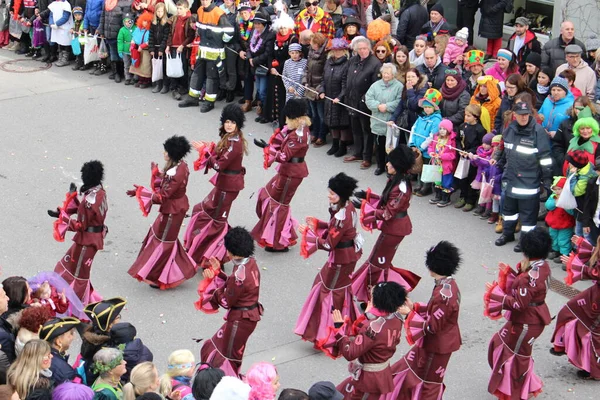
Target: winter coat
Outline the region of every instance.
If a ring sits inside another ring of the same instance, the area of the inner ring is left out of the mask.
[[[431,141],[428,147],[427,153],[430,157],[433,155],[438,154],[440,163],[442,167],[442,174],[445,175],[449,174],[453,174],[456,164],[457,154],[456,150],[449,147],[456,147],[456,134],[453,132],[451,132],[446,143],[442,146],[438,146],[439,134],[437,133],[433,136],[433,140]]]
[[[267,67],[271,65],[273,54],[274,45],[275,37],[275,33],[271,31],[266,27],[260,36],[263,42],[258,49],[254,52],[248,48],[248,59],[252,59],[253,63],[252,71],[255,72],[257,68],[261,65]]]
[[[514,102],[514,97],[512,98],[507,94],[503,94],[501,102],[500,107],[498,111],[494,120],[494,124],[493,128],[497,134],[501,134],[503,130],[504,126],[504,113],[507,111],[512,109]]]
[[[323,91],[322,87],[324,75],[324,70],[327,59],[327,39],[318,50],[314,50],[311,46],[307,59],[308,61],[306,71],[302,80],[302,84],[315,90],[320,93]],[[305,96],[310,100],[317,100],[317,94],[311,91],[306,91]]]
[[[385,3],[387,6],[387,11],[384,6],[381,10],[382,16],[387,15],[391,16],[391,32],[396,32],[398,27],[398,20],[394,14],[394,9],[391,3]],[[366,25],[369,25],[374,19],[372,12],[373,4],[372,6],[372,2],[367,8],[365,13],[366,21]],[[373,0],[374,2],[378,0]]]
[[[429,14],[426,8],[422,6],[419,0],[407,0],[406,3],[400,11],[398,24],[396,31],[396,37],[400,43],[406,46],[410,51],[414,46],[415,38],[420,34],[422,26],[429,20]]]
[[[550,90],[549,89],[546,93],[542,93],[538,92],[537,83],[536,86],[533,90],[535,94],[536,98],[536,102],[535,106],[536,110],[539,110],[545,100],[549,95],[550,94]]]
[[[432,85],[433,88],[440,90],[441,86],[445,81],[445,70],[449,68],[443,63],[439,56],[436,64],[433,69],[428,68],[426,64],[423,64],[417,67],[418,71],[422,74],[426,75],[428,80]]]
[[[449,119],[453,124],[455,133],[460,125],[464,120],[464,115],[465,109],[469,104],[471,95],[465,90],[459,95],[459,97],[453,100],[449,100],[443,99],[440,105],[440,108],[443,118]]]
[[[580,90],[583,95],[587,95],[590,100],[594,101],[595,96],[595,92],[597,84],[597,80],[595,71],[590,67],[586,61],[581,60],[580,64],[572,70],[576,73],[576,78],[574,84],[574,86]],[[556,75],[558,75],[562,72],[567,69],[571,69],[567,63],[560,65],[556,70]]]
[[[354,108],[359,108],[363,111],[370,112],[362,100],[364,95],[373,83],[379,79],[378,75],[381,67],[381,62],[372,54],[363,60],[357,55],[350,58],[348,66],[348,71],[346,87],[344,94],[344,99],[339,99],[346,104]],[[350,115],[353,115],[353,111],[349,110]]]
[[[428,158],[426,152],[435,132],[438,132],[439,126],[442,119],[440,111],[436,111],[430,115],[421,114],[416,121],[411,130],[411,136],[408,145],[410,147],[416,147],[423,152],[423,157]]]
[[[93,359],[94,354],[103,347],[107,347],[110,337],[106,334],[99,331],[95,331],[93,327],[89,326],[84,332],[82,336],[82,341],[80,353],[82,358],[85,362],[84,366],[86,375],[86,381],[88,384],[95,381],[98,375],[92,371]]]
[[[0,317],[0,382],[6,383],[6,373],[11,364],[13,363],[16,357],[15,352],[15,337],[12,331],[12,326],[7,322],[5,318]]]
[[[542,125],[547,131],[556,131],[560,125],[561,122],[569,117],[567,113],[574,103],[574,96],[569,91],[565,97],[555,102],[551,96],[548,96],[539,110],[539,114],[545,116]]]
[[[426,79],[423,79],[417,86],[411,89],[406,89],[403,95],[401,103],[396,109],[395,113],[390,117],[390,121],[396,122],[404,109],[408,110],[407,125],[402,127],[409,130],[416,121],[421,110],[417,102],[422,98],[423,98],[428,87]]]
[[[100,36],[102,36],[106,39],[117,39],[119,31],[123,25],[123,15],[130,11],[131,4],[131,0],[118,0],[118,1],[114,8],[110,11],[106,10],[107,3],[105,3],[100,19],[100,23],[98,28]]]
[[[329,57],[325,63],[323,84],[322,85],[323,91],[327,97],[334,98],[343,98],[346,87],[346,83],[348,72],[349,61],[346,55],[337,59]],[[347,108],[329,101],[324,102],[325,124],[330,128],[347,128],[350,124]]]
[[[458,132],[457,147],[465,152],[476,154],[477,149],[482,143],[483,138],[487,132],[479,122],[473,125],[467,123],[463,123],[460,128]]]
[[[117,39],[117,46],[119,55],[121,58],[123,54],[127,54],[127,55],[131,54],[130,49],[134,27],[128,28],[124,25],[119,31]]]
[[[143,362],[149,361],[153,361],[153,354],[143,343],[141,339],[135,337],[137,333],[136,329],[131,323],[118,323],[111,328],[110,335],[111,339],[108,346],[117,348],[121,345],[125,345],[123,352],[123,358],[127,363],[126,368],[127,372],[121,377],[121,382],[128,382],[131,371],[135,366]]]
[[[439,26],[439,27],[436,32],[434,32],[434,28],[432,25],[430,20],[426,21],[421,28],[421,34],[425,34],[429,37],[434,37],[438,34],[444,34],[449,35],[450,33],[451,28],[447,21],[444,19]]]
[[[148,50],[151,52],[160,53],[165,53],[167,42],[170,33],[171,27],[168,22],[163,25],[157,24],[151,24],[150,31],[150,35],[148,41]],[[159,56],[156,53],[155,56]]]
[[[523,74],[526,70],[526,60],[529,54],[534,53],[541,54],[542,50],[541,45],[535,33],[528,29],[525,34],[525,38],[523,46],[519,50],[517,55],[516,53],[516,62],[519,66],[520,73]],[[515,43],[516,33],[514,33],[510,38],[508,42],[507,48],[514,53],[514,47]]]
[[[562,176],[563,166],[565,158],[570,142],[573,138],[573,126],[576,120],[574,116],[570,116],[561,122],[555,134],[551,139],[551,146],[553,161],[553,171],[554,176]]]
[[[463,54],[466,47],[467,47],[468,43],[466,42],[460,47],[456,42],[456,37],[450,37],[446,48],[444,52],[443,59],[443,64],[449,65],[455,61],[457,57]]]
[[[550,228],[558,230],[563,229],[569,229],[575,227],[575,223],[574,210],[566,210],[562,208],[556,206],[557,201],[558,201],[555,194],[550,195],[545,203],[545,207],[548,212],[546,216],[545,221]]]
[[[491,67],[485,70],[485,74],[493,77],[497,80],[501,88],[502,92],[504,92],[504,83],[508,77],[510,75],[514,73],[519,73],[518,68],[511,70],[502,71],[499,64],[497,63]]]
[[[67,354],[61,355],[59,351],[55,348],[51,348],[51,353],[53,357],[51,361],[51,365],[50,369],[52,372],[52,376],[51,378],[55,386],[62,384],[62,383],[70,381],[71,382],[75,380],[78,376],[74,368],[70,365],[68,361],[69,355]]]
[[[98,28],[100,23],[101,16],[104,4],[104,0],[87,0],[84,15],[83,22],[83,26],[84,30],[88,30],[92,28]],[[95,32],[91,32],[92,34]]]
[[[386,124],[375,119],[376,118],[387,121],[391,116],[400,103],[403,88],[403,84],[397,80],[393,79],[386,83],[381,79],[372,84],[365,96],[365,100],[367,107],[371,110],[373,118],[370,119],[371,129],[372,133],[381,136],[385,136],[387,132],[387,124]],[[379,111],[378,106],[385,103],[386,107],[386,112]]]
[[[491,179],[489,172],[491,167],[492,167],[488,161],[492,159],[493,153],[493,147],[488,150],[483,148],[483,145],[479,145],[477,149],[475,154],[477,157],[470,160],[471,165],[476,166],[477,170],[474,182],[475,181],[481,183],[484,175],[488,181]]]
[[[555,71],[560,66],[566,62],[565,49],[567,45],[563,40],[561,34],[559,36],[546,42],[542,50],[542,59],[541,68],[550,67]],[[582,49],[584,54],[586,54],[586,49],[584,43],[574,37],[573,40],[568,44],[578,44]]]
[[[575,173],[576,174],[568,173],[567,178],[572,175],[570,182],[570,189],[577,202],[577,208],[575,211],[576,220],[583,221],[583,211],[585,207],[586,198],[585,197],[586,189],[589,182],[597,181],[598,177],[592,163],[589,163]]]
[[[479,27],[479,36],[488,39],[493,39],[502,38],[503,34],[504,18],[504,11],[506,7],[512,0],[481,0],[480,7],[481,17]]]

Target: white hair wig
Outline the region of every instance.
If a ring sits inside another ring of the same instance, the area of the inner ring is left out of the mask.
[[[282,28],[286,28],[292,30],[294,29],[295,25],[294,21],[289,15],[285,13],[281,13],[279,17],[275,19],[272,25],[272,29],[273,31],[277,31]]]

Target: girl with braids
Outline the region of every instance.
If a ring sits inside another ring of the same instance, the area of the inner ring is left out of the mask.
[[[216,145],[212,142],[193,142],[193,146],[198,150],[199,158],[194,164],[194,170],[204,170],[205,175],[211,167],[216,173],[209,181],[215,186],[202,202],[194,206],[192,214],[185,234],[184,245],[190,257],[200,266],[207,266],[209,258],[214,257],[221,261],[225,261],[226,253],[223,240],[228,230],[228,218],[232,203],[244,187],[244,176],[246,171],[242,164],[244,155],[248,154],[247,143],[242,130],[246,117],[238,105],[230,104],[223,109],[221,116],[221,126],[219,130],[220,139]]]
[[[132,277],[149,284],[154,288],[166,289],[175,287],[194,276],[198,267],[185,251],[178,239],[178,235],[189,204],[186,192],[189,174],[187,163],[183,159],[189,152],[191,148],[190,144],[184,136],[173,136],[164,142],[164,154],[165,166],[160,172],[157,163],[151,162],[151,175],[152,189],[147,189],[142,186],[134,185],[134,189],[126,191],[128,196],[137,198],[144,216],[148,215],[153,204],[160,204],[159,215],[152,226],[143,242],[138,257],[128,272]]]
[[[104,347],[94,354],[92,368],[93,372],[99,376],[91,386],[95,393],[94,400],[122,400],[123,394],[121,384],[121,377],[126,371],[126,363],[123,359],[123,354],[119,349]]]
[[[375,228],[381,231],[369,257],[363,265],[352,276],[352,292],[357,300],[364,303],[369,302],[372,287],[382,281],[392,281],[398,283],[408,291],[412,290],[420,280],[418,276],[409,271],[398,268],[392,266],[392,261],[399,245],[405,237],[412,233],[412,223],[407,213],[412,193],[409,171],[415,163],[415,153],[405,145],[401,144],[388,154],[387,171],[390,176],[381,196],[372,193],[371,189],[356,192],[355,196],[363,201],[354,205],[361,210],[360,221],[366,230],[371,231]]]
[[[49,397],[52,390],[52,373],[50,369],[52,357],[50,345],[46,341],[35,339],[26,343],[21,353],[7,371],[7,383],[13,387],[21,399],[41,397],[45,394]]]

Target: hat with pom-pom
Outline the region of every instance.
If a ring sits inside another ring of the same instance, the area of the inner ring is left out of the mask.
[[[503,138],[501,134],[497,134],[492,138],[491,145],[494,146],[499,146],[502,142]]]
[[[563,90],[568,94],[570,89],[569,90],[569,85],[567,79],[560,76],[555,76],[552,80],[552,81],[550,85],[550,90],[554,87],[558,87]]]
[[[469,31],[467,27],[464,27],[458,31],[455,36],[456,38],[466,42],[468,40],[469,36]]]
[[[563,189],[566,182],[566,177],[562,176],[555,176],[552,184],[551,188],[557,187]]]

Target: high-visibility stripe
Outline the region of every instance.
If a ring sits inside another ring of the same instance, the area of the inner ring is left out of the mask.
[[[552,159],[550,158],[545,158],[540,160],[540,165],[545,166],[553,165],[552,164]]]
[[[215,94],[210,94],[206,93],[205,96],[205,100],[213,102],[216,100],[217,95]]]
[[[511,143],[506,143],[504,144],[505,148],[510,149],[514,148],[513,147],[513,144]]]
[[[527,195],[537,194],[539,191],[539,189],[537,188],[532,189],[518,188],[512,187],[514,188],[511,188],[512,193],[516,194]]]
[[[191,97],[198,98],[200,96],[201,92],[200,90],[197,90],[190,88],[188,93]]]
[[[517,145],[515,150],[520,153],[529,154],[534,154],[538,152],[538,149],[536,148],[532,148],[519,145]]]
[[[536,227],[535,225],[531,226],[522,225],[521,227],[521,231],[523,232],[527,232],[532,230]]]
[[[196,27],[199,29],[204,29],[212,31],[218,33],[234,33],[234,28],[232,27],[220,27],[211,25],[207,25],[199,22],[196,22]]]
[[[506,221],[514,221],[518,220],[519,216],[518,212],[517,214],[511,215],[503,215],[503,219]]]

